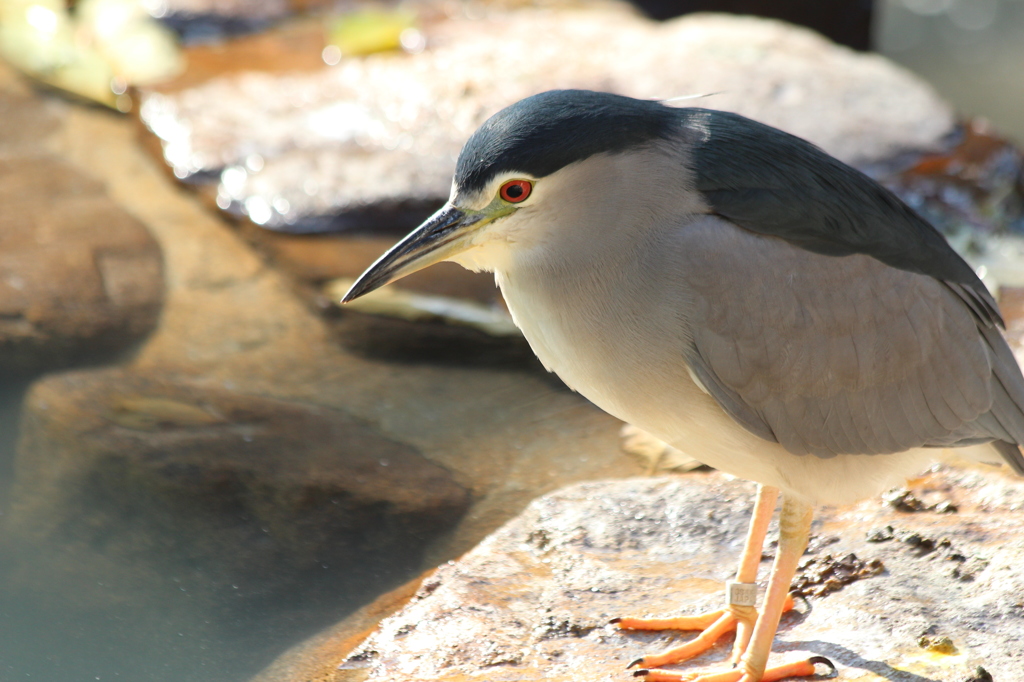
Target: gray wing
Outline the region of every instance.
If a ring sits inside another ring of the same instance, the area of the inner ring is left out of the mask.
[[[676,258],[688,294],[689,365],[708,391],[730,415],[749,430],[796,453],[817,455],[893,453],[920,446],[962,445],[989,441],[1024,442],[1024,378],[998,330],[980,319],[956,288],[929,276],[891,267],[867,255],[827,256],[802,249],[782,239],[754,234],[716,216],[706,216],[680,229]],[[1024,473],[1018,454],[1014,467]]]

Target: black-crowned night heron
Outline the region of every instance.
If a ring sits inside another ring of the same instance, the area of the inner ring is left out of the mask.
[[[806,548],[814,503],[843,504],[878,493],[926,466],[939,448],[970,446],[1024,475],[1024,378],[998,328],[1003,325],[995,302],[980,280],[931,225],[880,185],[800,139],[737,115],[586,91],[551,91],[522,100],[494,115],[468,140],[459,158],[450,199],[444,207],[372,265],[345,296],[346,301],[443,259],[494,273],[513,318],[546,368],[607,412],[650,432],[713,467],[761,484],[738,575],[727,587],[726,608],[706,616],[658,621],[621,618],[620,627],[704,629],[697,639],[677,649],[638,660],[649,680],[690,680],[692,676],[653,668],[692,657],[735,627],[734,668],[695,679],[752,682],[813,673],[813,659],[765,669],[798,560]],[[756,574],[764,537],[781,490],[780,542],[762,608],[754,610]]]

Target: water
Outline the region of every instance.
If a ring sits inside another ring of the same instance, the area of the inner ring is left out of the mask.
[[[173,594],[163,600],[163,608],[145,611],[132,604],[119,603],[113,590],[109,604],[96,607],[96,597],[101,601],[105,585],[92,586],[91,605],[85,607],[68,600],[67,590],[59,584],[51,594],[25,585],[19,572],[38,564],[61,559],[42,552],[32,557],[24,547],[12,554],[7,546],[0,555],[0,665],[0,680],[45,680],[49,682],[80,680],[184,681],[245,679],[267,662],[271,654],[252,655],[260,650],[247,642],[225,640],[223,628],[214,628],[183,599]],[[20,406],[27,384],[9,381],[0,384],[0,514],[8,513]]]
[[[876,3],[875,45],[878,51],[922,76],[962,114],[988,118],[997,130],[1024,144],[1024,0],[882,0]]]

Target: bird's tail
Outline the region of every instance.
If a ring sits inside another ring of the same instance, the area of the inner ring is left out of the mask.
[[[991,433],[995,438],[993,445],[1008,465],[1019,475],[1024,476],[1024,456],[1020,447],[1024,442],[1024,375],[1011,349],[997,328],[978,327],[992,351],[992,367],[993,377],[992,388],[993,402],[991,414],[1001,427],[1003,434]]]
[[[992,444],[1002,457],[1018,475],[1024,476],[1024,453],[1019,445],[999,440],[995,440]]]

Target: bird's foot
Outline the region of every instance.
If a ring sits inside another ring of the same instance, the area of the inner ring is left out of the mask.
[[[819,656],[805,659],[784,664],[766,669],[760,677],[756,677],[740,667],[728,670],[685,672],[654,669],[642,669],[634,671],[634,677],[643,677],[646,682],[777,682],[788,679],[805,677],[818,676],[817,669],[819,665],[827,666],[829,670],[823,677],[832,677],[836,672],[836,668],[829,659]]]
[[[710,649],[724,635],[735,630],[741,621],[747,621],[748,626],[753,623],[756,613],[753,609],[727,608],[699,615],[660,619],[632,618],[628,617],[615,619],[611,622],[618,625],[620,629],[657,631],[666,630],[701,630],[701,634],[686,643],[657,654],[644,656],[633,661],[628,667],[639,667],[645,669],[654,669],[668,664],[677,663],[692,659]],[[741,641],[734,654],[733,662],[737,661],[747,643]],[[783,609],[785,613],[795,606],[792,597],[787,596]]]
[[[656,619],[621,618],[615,620],[620,629],[643,630],[701,630],[701,634],[689,641],[679,646],[671,648],[661,653],[644,656],[633,661],[629,667],[639,666],[645,669],[657,668],[664,665],[688,660],[708,650],[724,635],[736,629],[738,619],[728,608],[696,616]]]

